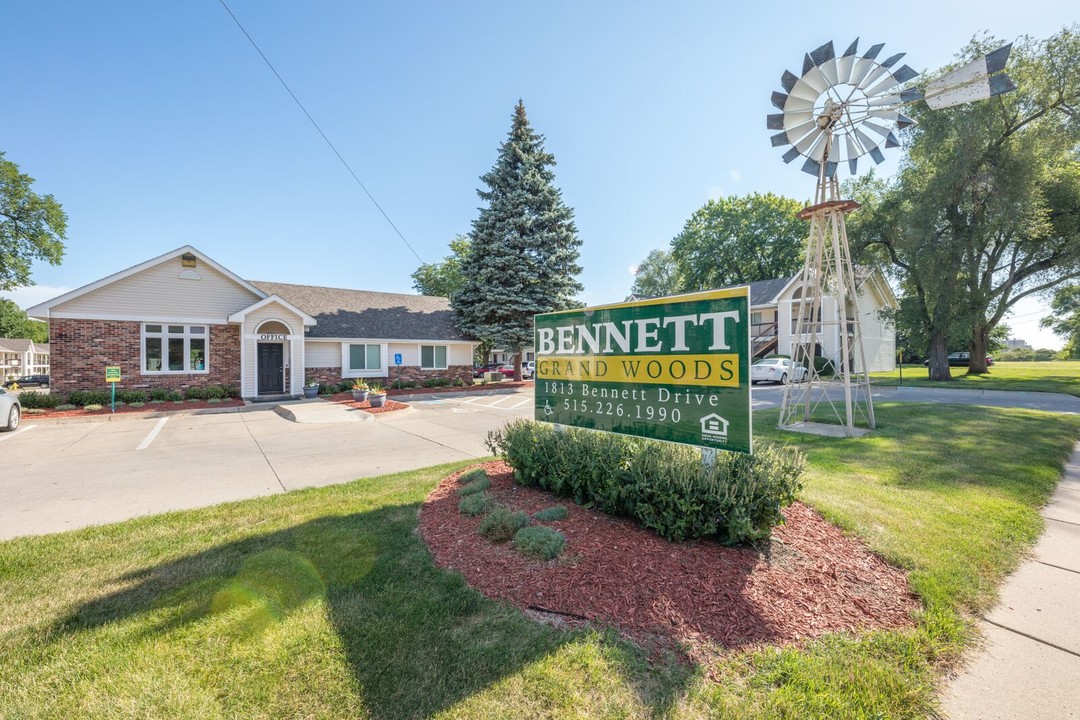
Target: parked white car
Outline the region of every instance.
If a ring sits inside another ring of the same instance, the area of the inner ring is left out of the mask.
[[[21,406],[15,395],[9,393],[0,387],[0,431],[13,431],[17,429],[19,425],[21,417]]]
[[[535,361],[530,361],[522,364],[522,373],[523,379],[533,378],[535,374]]]
[[[806,380],[808,373],[806,368],[800,365],[795,367],[789,358],[770,358],[757,361],[751,367],[751,385],[760,382],[771,382],[785,384],[791,381],[802,382]]]

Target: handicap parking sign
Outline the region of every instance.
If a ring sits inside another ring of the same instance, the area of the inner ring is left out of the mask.
[[[403,361],[402,354],[400,353],[395,353],[394,356],[394,364],[397,365],[401,365]]]

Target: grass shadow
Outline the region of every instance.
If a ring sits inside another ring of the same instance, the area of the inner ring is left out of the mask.
[[[485,599],[457,574],[437,569],[416,530],[418,502],[339,516],[325,516],[265,534],[250,536],[162,562],[116,578],[122,588],[81,604],[44,631],[53,646],[66,638],[119,627],[129,639],[134,635],[162,640],[182,636],[258,645],[275,626],[283,626],[321,602],[354,686],[368,716],[375,718],[427,717],[452,707],[578,642],[587,633],[555,629],[534,622],[508,605]],[[640,652],[611,637],[599,639],[604,654],[654,714],[665,712],[682,693],[680,687],[651,688]],[[213,654],[193,660],[199,667],[215,660]],[[689,682],[689,673],[673,675]]]

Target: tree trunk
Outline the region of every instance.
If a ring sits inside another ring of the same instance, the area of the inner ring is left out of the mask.
[[[946,335],[942,332],[938,331],[931,334],[929,353],[929,380],[948,381],[952,380],[948,362],[948,343]]]
[[[987,353],[987,348],[989,344],[989,329],[982,323],[976,323],[973,328],[972,339],[969,347],[970,355],[968,373],[970,375],[977,375],[989,373],[986,361]]]
[[[522,377],[522,355],[521,348],[519,347],[514,349],[514,358],[513,362],[514,366],[514,381],[517,382],[521,381]]]

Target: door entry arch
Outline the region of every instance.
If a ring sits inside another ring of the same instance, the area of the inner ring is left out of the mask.
[[[291,328],[285,323],[278,320],[268,320],[261,323],[256,329],[256,378],[257,384],[256,391],[258,395],[284,394],[286,386],[286,363],[288,339],[291,334]]]

